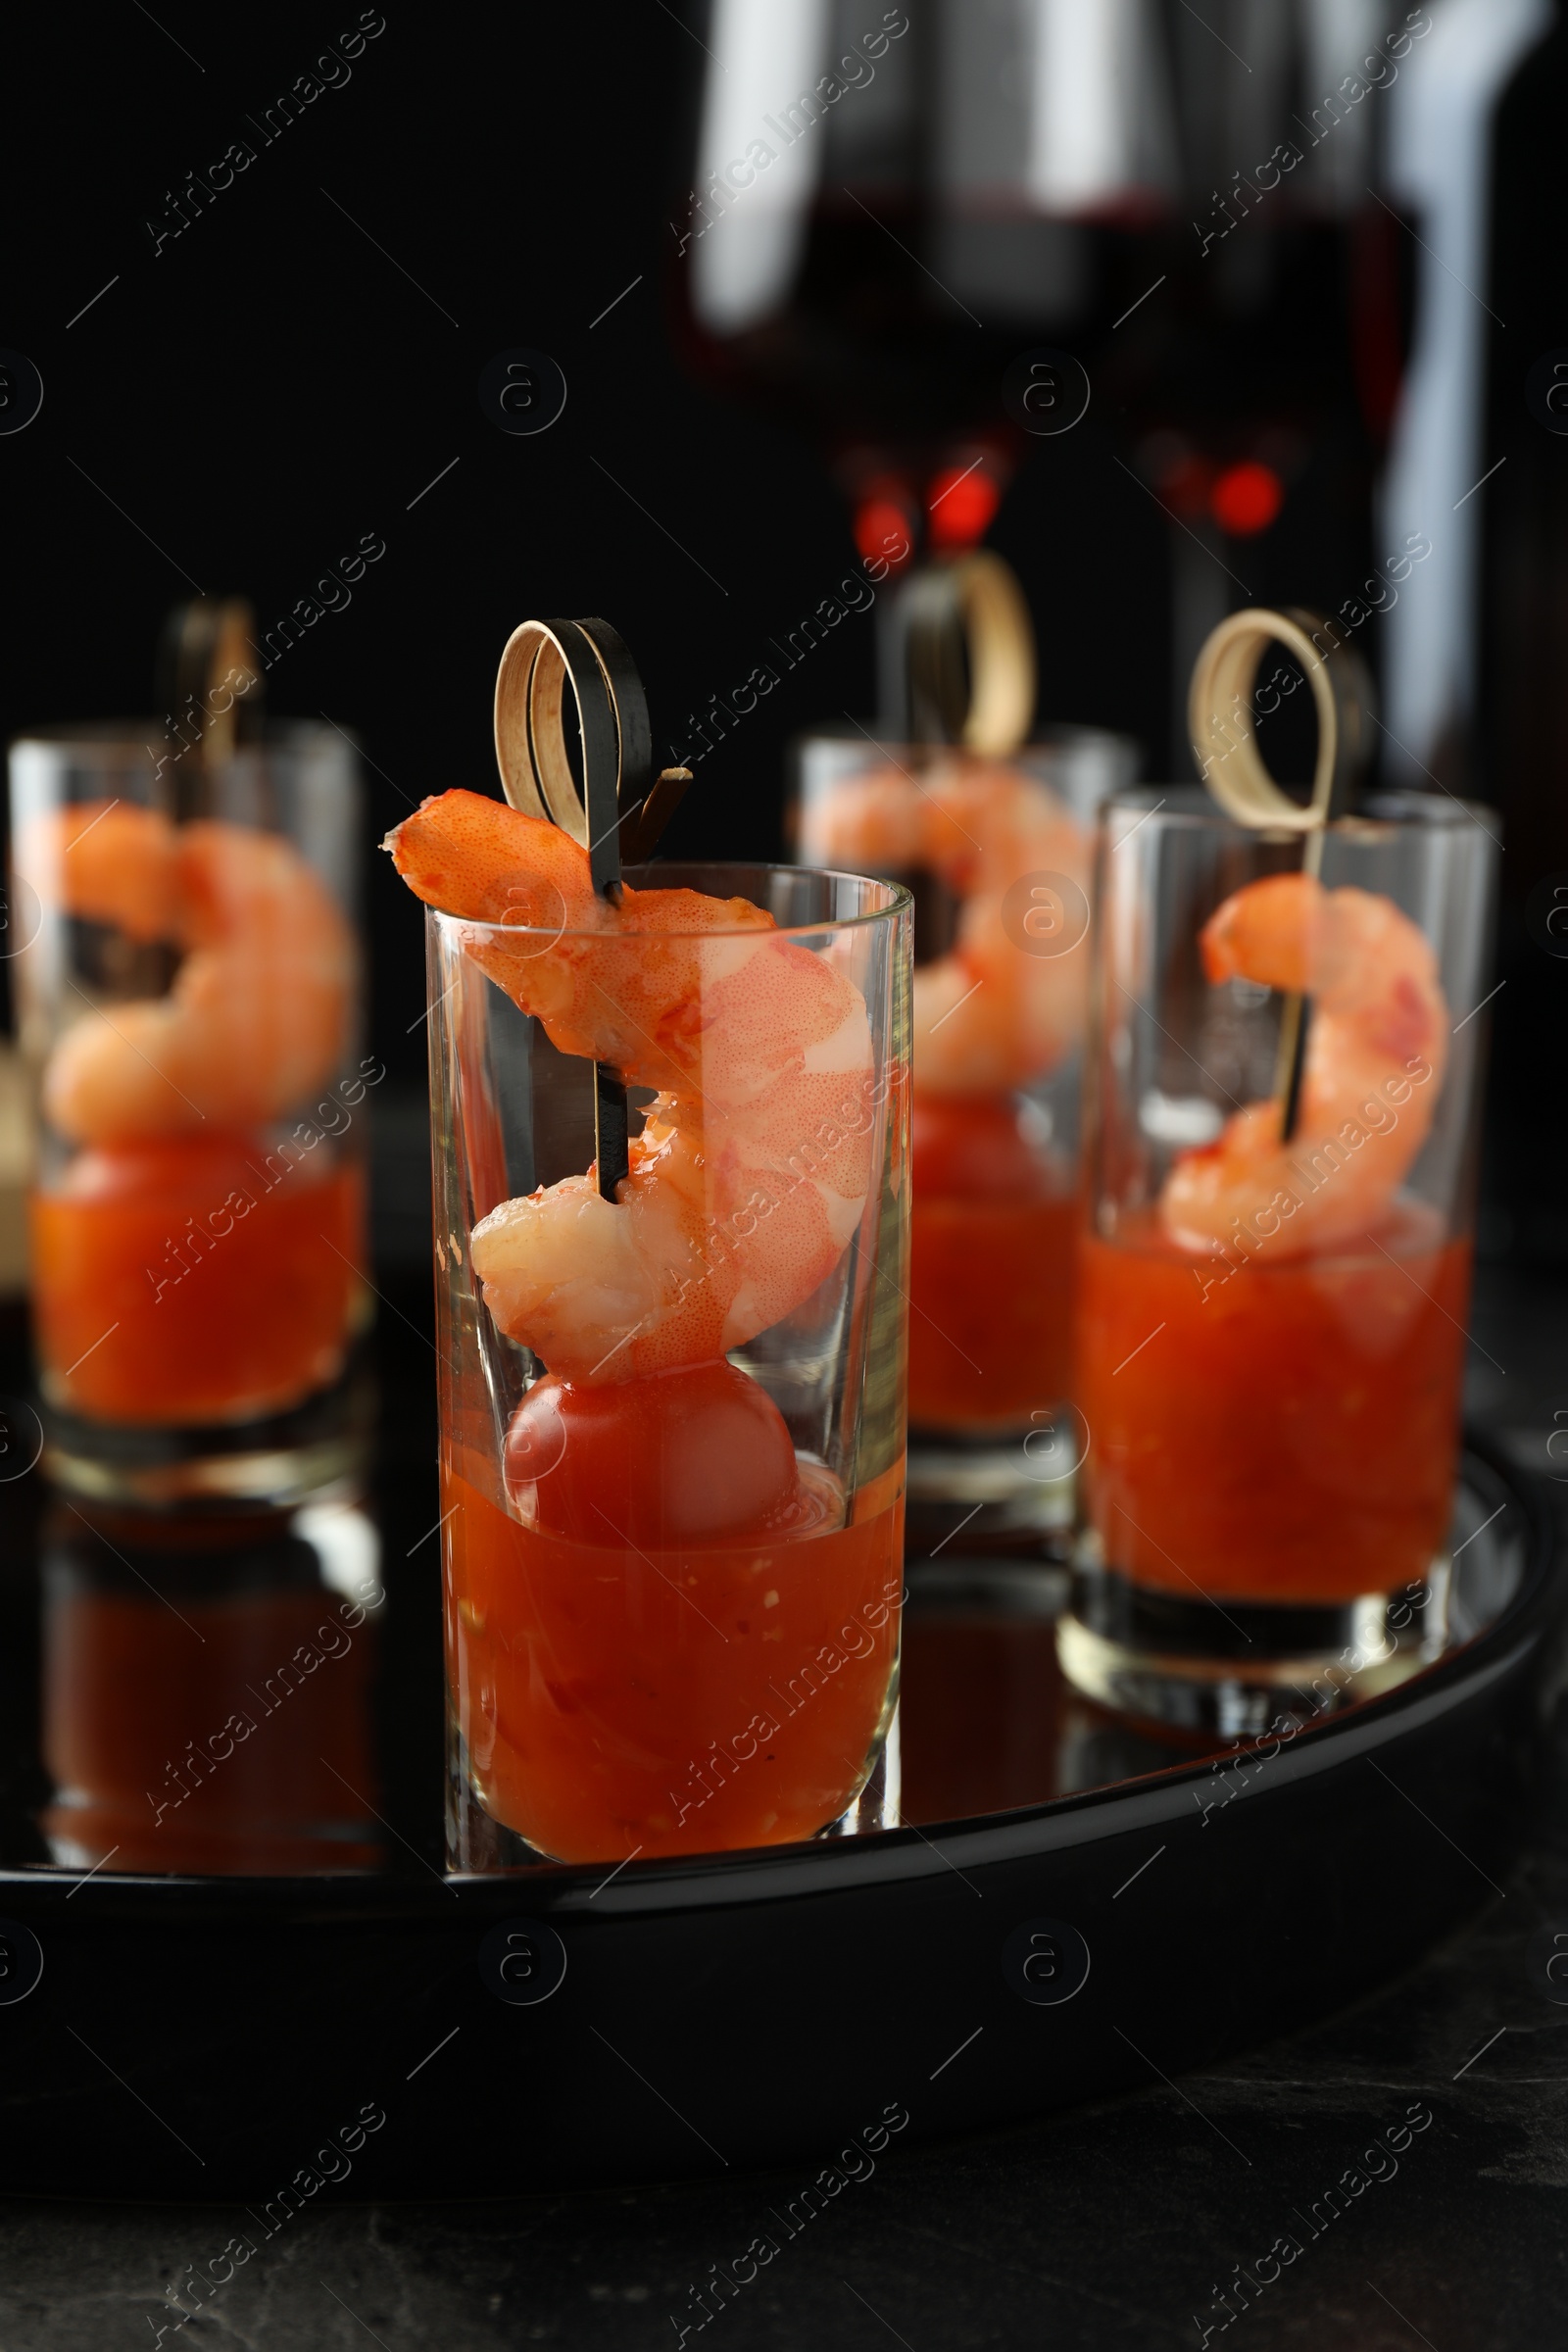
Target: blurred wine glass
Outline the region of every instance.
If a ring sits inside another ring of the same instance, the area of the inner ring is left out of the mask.
[[[1033,359],[1054,397],[1053,353],[1087,369],[1097,428],[1171,514],[1171,660],[1179,689],[1210,625],[1248,593],[1269,594],[1235,552],[1271,532],[1296,499],[1329,581],[1358,579],[1370,545],[1372,482],[1397,399],[1407,335],[1405,224],[1379,193],[1388,97],[1418,35],[1387,0],[911,0],[885,10],[874,0],[717,0],[688,16],[696,97],[689,185],[670,224],[667,267],[685,360],[709,385],[811,434],[851,500],[862,554],[880,553],[892,520],[940,551],[979,540],[1032,436],[1059,430],[1063,416],[1004,390],[1009,367]]]

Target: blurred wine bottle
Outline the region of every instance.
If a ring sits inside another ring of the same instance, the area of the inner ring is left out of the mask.
[[[1098,521],[1127,490],[1109,461],[1124,464],[1167,514],[1170,754],[1187,772],[1186,727],[1178,709],[1197,648],[1222,613],[1249,597],[1339,605],[1370,564],[1373,481],[1399,392],[1412,242],[1396,211],[1378,195],[1391,90],[1431,18],[1372,0],[717,0],[687,18],[701,85],[689,188],[670,225],[669,266],[683,353],[708,384],[810,432],[850,497],[862,555],[881,551],[891,521],[942,552],[982,538],[1013,468],[1077,405],[1050,354],[1066,354],[1088,372],[1091,416],[1068,461],[1104,472]],[[1052,567],[1074,567],[1074,549],[1053,533]],[[1050,399],[1025,404],[1033,363]]]
[[[1504,984],[1492,1008],[1494,1034],[1484,1238],[1524,1264],[1568,1258],[1568,206],[1559,162],[1561,127],[1568,105],[1568,16],[1542,5],[1528,11],[1538,36],[1500,93],[1489,160],[1492,199],[1485,313],[1479,315],[1487,355],[1475,475],[1496,468],[1473,504],[1480,550],[1480,725],[1476,731],[1482,788],[1501,810],[1505,843],[1496,980]]]

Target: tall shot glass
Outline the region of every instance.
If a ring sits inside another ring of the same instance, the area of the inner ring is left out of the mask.
[[[354,1336],[366,1326],[364,1150],[368,1094],[382,1066],[363,1051],[357,891],[359,796],[356,751],[339,730],[312,722],[271,720],[255,735],[170,776],[145,740],[156,728],[127,722],[36,732],[10,747],[13,902],[25,942],[13,962],[21,1045],[36,1080],[41,1119],[29,1223],[35,1344],[47,1427],[46,1466],[60,1483],[102,1500],[154,1508],[292,1502],[356,1471],[364,1444],[365,1396],[351,1364]]]
[[[586,1185],[553,1278],[571,1287],[603,1354],[586,1377],[561,1382],[532,1351],[503,1335],[473,1267],[473,1229],[498,1205],[585,1171],[594,1155],[590,1066],[558,1051],[482,964],[602,949],[605,937],[427,915],[449,1759],[449,1861],[460,1871],[756,1846],[884,1825],[898,1815],[896,1710],[903,1571],[909,904],[902,890],[850,876],[778,867],[657,864],[627,881],[751,902],[772,914],[791,956],[819,958],[863,1001],[869,1039],[844,1067],[824,1041],[779,1029],[759,931],[617,934],[618,970],[638,977],[641,1023],[651,1018],[641,978],[678,964],[687,978],[661,1017],[703,1039],[704,1150],[658,1178],[677,1255],[657,1309],[637,1319],[617,1299],[615,1207]],[[728,1312],[715,1316],[711,1358],[656,1368],[662,1313],[713,1282],[715,1297],[762,1296],[851,1161],[865,1191],[835,1211],[838,1257],[814,1291],[741,1346],[723,1348]],[[816,1073],[783,1121],[765,1105],[783,1068]]]
[[[1079,1112],[1088,991],[1089,885],[1096,816],[1104,798],[1137,777],[1139,750],[1131,740],[1090,727],[1063,727],[1004,757],[976,755],[952,746],[873,741],[864,733],[812,735],[797,745],[794,831],[802,859],[881,873],[913,894],[915,955],[909,1374],[909,1541],[913,1552],[961,1537],[963,1550],[1029,1548],[1067,1538],[1080,1433],[1069,1404],[1079,1176]]]
[[[1059,1629],[1063,1669],[1082,1691],[1126,1712],[1238,1737],[1396,1682],[1443,1646],[1471,1252],[1472,1200],[1497,844],[1485,812],[1430,796],[1385,795],[1326,827],[1317,922],[1322,922],[1298,1124],[1284,1143],[1275,1090],[1283,998],[1247,967],[1284,979],[1288,893],[1236,902],[1247,886],[1300,868],[1300,837],[1244,829],[1198,788],[1118,794],[1102,817],[1085,1232],[1081,1249],[1076,1396],[1087,1423],[1086,1518],[1073,1607]]]

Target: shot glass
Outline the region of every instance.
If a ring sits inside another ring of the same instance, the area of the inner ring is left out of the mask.
[[[1228,1737],[1250,1736],[1390,1686],[1443,1646],[1471,1251],[1472,1202],[1498,845],[1489,812],[1437,797],[1383,795],[1326,829],[1318,892],[1300,873],[1300,836],[1247,831],[1197,789],[1122,793],[1106,806],[1101,828],[1096,990],[1074,1396],[1086,1422],[1085,1515],[1072,1608],[1060,1627],[1061,1665],[1080,1690],[1126,1713]],[[1298,1117],[1285,1136],[1291,998],[1309,977]]]
[[[1088,990],[1089,886],[1096,813],[1102,800],[1137,776],[1139,752],[1130,740],[1090,728],[1067,728],[1002,760],[938,747],[821,735],[797,747],[796,848],[811,863],[849,864],[906,884],[913,897],[915,952],[909,1371],[909,1541],[916,1551],[962,1532],[965,1550],[1029,1548],[1064,1540],[1072,1523],[1073,1475],[1081,1449],[1068,1398],[1078,1208],[1079,1105]]]
[[[329,726],[284,721],[175,780],[135,724],[35,734],[11,746],[12,901],[19,1036],[37,1088],[39,1146],[30,1201],[30,1252],[36,1350],[52,1475],[77,1492],[134,1506],[285,1505],[352,1472],[363,1448],[365,1396],[351,1369],[352,1341],[369,1318],[365,1264],[364,1107],[381,1065],[362,1053],[360,955],[355,921],[358,782],[353,745]]]
[[[452,1868],[476,1871],[541,1858],[620,1864],[630,1856],[751,1847],[882,1826],[898,1812],[896,1710],[903,1571],[909,910],[906,894],[873,881],[779,867],[660,864],[627,876],[636,885],[749,901],[773,915],[784,950],[756,954],[759,931],[618,934],[607,986],[643,1026],[667,1022],[703,1039],[704,1140],[700,1152],[639,1176],[664,1238],[657,1304],[636,1318],[621,1301],[620,1206],[579,1190],[570,1232],[554,1225],[550,1279],[566,1287],[561,1329],[589,1370],[563,1383],[529,1348],[504,1336],[474,1271],[473,1230],[492,1209],[585,1170],[593,1158],[593,1065],[557,1050],[484,966],[603,950],[604,937],[427,915]],[[836,976],[837,1041],[793,1032],[775,992],[782,958],[814,958]],[[658,1369],[672,1316],[709,1313],[712,1351]],[[801,1279],[831,1260],[808,1294]]]

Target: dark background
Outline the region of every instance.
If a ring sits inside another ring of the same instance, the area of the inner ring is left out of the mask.
[[[364,740],[374,1045],[398,1079],[422,1075],[420,919],[371,845],[426,792],[497,788],[490,716],[496,664],[508,633],[528,615],[603,613],[622,631],[643,673],[662,752],[713,692],[724,694],[857,563],[848,509],[807,443],[700,390],[672,357],[673,236],[701,48],[654,0],[610,0],[607,6],[454,15],[393,6],[341,87],[327,91],[268,147],[249,124],[360,12],[162,17],[205,71],[134,6],[94,18],[89,44],[65,15],[35,18],[13,63],[13,115],[1,163],[11,230],[0,340],[33,359],[46,384],[41,415],[0,445],[8,560],[0,569],[0,735],[54,721],[152,711],[155,645],[163,613],[193,589],[249,596],[265,630],[371,531],[387,552],[267,675],[269,707],[283,714],[327,714]],[[1034,446],[990,538],[1024,572],[1040,629],[1043,713],[1139,732],[1158,764],[1169,700],[1162,610],[1167,529],[1148,493],[1115,466],[1094,414],[1069,437]],[[854,614],[710,757],[665,845],[670,854],[777,855],[786,739],[805,727],[873,714],[873,615]],[[487,360],[517,345],[550,353],[568,379],[565,413],[537,437],[506,436],[480,413],[476,382]],[[258,159],[154,257],[172,195],[242,136]]]

